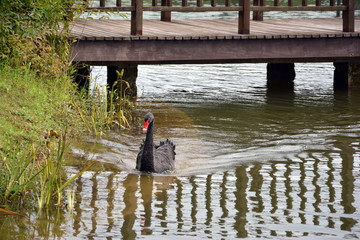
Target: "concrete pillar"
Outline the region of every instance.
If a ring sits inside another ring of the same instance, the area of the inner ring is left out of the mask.
[[[346,90],[350,88],[351,89],[359,89],[360,87],[360,62],[350,62],[352,63],[344,62],[334,62],[334,68],[335,66],[334,75],[334,90]]]
[[[360,62],[351,62],[353,63],[349,63],[349,87],[353,89],[360,89]]]
[[[117,80],[118,82],[117,89],[126,89],[125,94],[131,99],[136,99],[137,95],[137,90],[136,81],[138,73],[138,70],[137,65],[126,65],[122,66],[108,66],[107,69],[107,81],[108,85],[111,89],[113,85]],[[121,80],[124,80],[120,81],[116,72],[117,70],[120,74],[123,68],[124,72]],[[129,84],[130,88],[127,88],[127,85],[124,81],[125,81]]]
[[[85,64],[76,64],[75,67],[76,70],[74,76],[74,80],[78,85],[78,90],[81,91],[85,91],[85,92],[87,95],[89,91],[90,81],[90,74],[91,70],[89,65]]]
[[[349,80],[348,75],[349,77],[349,64],[346,62],[334,62],[333,64],[335,68],[334,73],[333,85],[334,91],[343,90],[347,90],[348,88],[348,84]]]
[[[267,66],[267,86],[269,90],[289,91],[293,91],[294,87],[294,80],[296,75],[295,70],[295,64],[293,63],[268,63]]]

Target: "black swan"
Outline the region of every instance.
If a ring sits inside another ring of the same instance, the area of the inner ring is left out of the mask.
[[[147,113],[144,118],[144,125],[143,132],[146,132],[146,137],[144,142],[140,147],[140,151],[137,156],[136,169],[145,172],[150,172],[159,173],[170,170],[171,172],[174,168],[175,164],[175,146],[172,142],[167,139],[165,141],[161,141],[160,145],[156,146],[153,142],[154,122],[154,117],[152,113]]]

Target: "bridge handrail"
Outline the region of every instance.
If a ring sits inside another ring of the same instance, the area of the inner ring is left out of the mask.
[[[122,0],[116,0],[116,6],[105,6],[105,0],[99,0],[99,7],[95,7],[87,6],[85,10],[110,11],[131,12],[131,35],[142,35],[143,17],[143,11],[161,11],[161,21],[171,21],[171,12],[195,12],[218,11],[236,11],[239,13],[238,22],[238,34],[250,34],[250,12],[253,11],[253,20],[263,21],[263,11],[342,11],[343,25],[343,32],[354,32],[355,28],[355,11],[360,9],[360,5],[355,5],[355,0],[342,0],[342,5],[336,5],[334,0],[330,0],[328,5],[322,5],[321,0],[315,0],[315,6],[308,6],[308,0],[302,0],[302,5],[298,6],[294,5],[294,0],[288,0],[287,6],[280,6],[280,0],[273,0],[273,6],[269,5],[265,5],[265,0],[253,0],[253,4],[251,6],[251,0],[238,0],[238,6],[232,6],[230,0],[225,0],[224,6],[218,6],[216,0],[211,0],[211,4],[208,6],[204,6],[203,0],[196,0],[196,6],[189,6],[188,1],[186,0],[182,0],[181,6],[172,6],[172,0],[161,0],[161,6],[158,5],[158,0],[152,0],[151,6],[145,6],[143,0],[131,0],[131,6],[122,6]]]

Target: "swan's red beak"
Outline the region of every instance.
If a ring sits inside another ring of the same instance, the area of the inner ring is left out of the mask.
[[[148,121],[144,121],[144,123],[143,132],[146,133],[149,125],[150,119],[146,120]]]

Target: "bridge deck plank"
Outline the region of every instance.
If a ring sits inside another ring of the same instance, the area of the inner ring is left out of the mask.
[[[143,31],[143,37],[153,38],[181,39],[205,37],[206,38],[223,36],[232,37],[238,37],[237,30],[237,19],[219,19],[215,20],[174,20],[171,22],[164,22],[157,20],[144,20]],[[342,34],[342,19],[338,18],[324,18],[320,19],[267,19],[263,21],[251,21],[250,26],[250,36],[257,36],[261,38],[268,36],[296,37],[308,35]],[[121,39],[130,37],[130,20],[78,20],[71,26],[72,37],[79,37],[85,39]],[[360,32],[360,19],[356,19],[355,28],[355,32]]]
[[[174,20],[170,22],[165,22],[158,20],[144,20],[143,25],[143,36],[130,36],[130,20],[83,20],[75,22],[71,29],[73,37],[82,39],[72,46],[73,61],[84,62],[95,65],[115,66],[121,63],[144,64],[189,63],[264,62],[343,61],[360,61],[360,19],[356,19],[355,32],[351,33],[342,32],[342,19],[334,18],[330,19],[269,19],[262,21],[251,21],[250,26],[251,34],[237,34],[237,19],[200,20]],[[161,41],[147,41],[149,40],[163,40]]]

